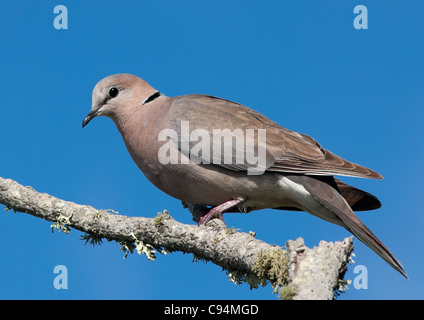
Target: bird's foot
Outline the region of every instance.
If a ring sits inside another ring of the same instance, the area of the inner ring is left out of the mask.
[[[197,221],[199,225],[205,225],[211,220],[215,218],[217,218],[221,220],[225,223],[225,222],[222,215],[225,211],[230,209],[235,206],[236,206],[242,202],[244,200],[238,199],[236,200],[231,200],[217,206],[211,209],[210,210],[210,211],[205,214],[201,215]]]

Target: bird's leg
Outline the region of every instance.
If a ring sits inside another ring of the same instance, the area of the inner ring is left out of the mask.
[[[211,209],[210,211],[199,218],[198,223],[200,225],[204,225],[212,219],[214,218],[218,218],[223,221],[222,214],[225,211],[239,204],[243,201],[242,199],[239,199],[235,200],[231,200],[221,204]]]
[[[199,222],[200,218],[208,213],[211,210],[205,205],[201,205],[190,203],[183,201],[182,202],[184,208],[188,208],[190,212],[191,212],[193,216],[193,220],[196,222]]]

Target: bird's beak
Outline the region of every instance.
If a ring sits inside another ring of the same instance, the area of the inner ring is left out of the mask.
[[[82,125],[83,128],[94,118],[96,117],[100,109],[101,108],[96,108],[98,109],[91,110],[88,114],[83,120]]]

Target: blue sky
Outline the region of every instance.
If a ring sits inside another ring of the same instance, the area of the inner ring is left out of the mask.
[[[0,175],[63,199],[104,209],[114,209],[125,215],[153,217],[166,208],[177,221],[192,223],[191,216],[178,201],[157,190],[143,175],[132,161],[112,121],[105,118],[95,119],[85,130],[81,129],[81,121],[91,108],[91,93],[95,84],[106,75],[123,72],[137,74],[167,96],[195,93],[210,94],[242,103],[262,113],[289,129],[310,135],[331,151],[351,161],[370,167],[386,177],[380,181],[348,178],[343,180],[378,196],[384,206],[376,211],[357,213],[363,222],[384,242],[403,264],[410,278],[406,280],[363,244],[355,240],[355,264],[349,268],[346,279],[354,279],[353,267],[364,264],[368,271],[368,290],[359,290],[352,287],[339,299],[423,299],[422,251],[424,218],[421,205],[423,172],[424,40],[424,3],[417,1],[201,1],[104,1],[8,1],[2,4],[0,15],[1,52],[1,88]],[[192,263],[192,255],[177,253],[159,256],[155,263],[135,254],[125,259],[116,242],[93,248],[80,240],[81,233],[73,229],[69,235],[51,231],[49,222],[24,214],[4,211],[0,206],[0,251],[0,298],[37,299],[275,299],[270,286],[254,290],[232,284],[221,268],[209,263]],[[258,239],[278,245],[301,236],[311,248],[322,240],[341,240],[350,235],[347,231],[305,213],[263,210],[248,214],[226,214],[227,224],[245,231],[254,230]],[[368,7],[368,30],[355,30],[353,9],[358,3]],[[53,8],[60,3],[68,8],[68,30],[55,30]],[[69,277],[67,290],[56,290],[53,285],[55,265],[66,265]]]

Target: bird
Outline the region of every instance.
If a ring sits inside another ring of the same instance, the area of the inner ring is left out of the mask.
[[[164,95],[138,76],[122,73],[108,76],[95,85],[92,95],[92,108],[82,122],[83,129],[94,117],[105,116],[113,120],[122,137],[128,151],[135,163],[153,185],[170,196],[201,208],[196,218],[199,225],[205,225],[213,218],[222,218],[222,214],[228,212],[248,212],[265,209],[304,211],[329,222],[345,228],[407,279],[407,275],[399,260],[392,253],[353,212],[379,209],[382,205],[376,196],[342,182],[334,176],[341,176],[382,179],[380,174],[372,170],[344,159],[325,149],[311,137],[285,128],[258,112],[239,103],[209,95],[193,94],[171,97]]]

